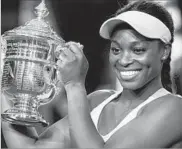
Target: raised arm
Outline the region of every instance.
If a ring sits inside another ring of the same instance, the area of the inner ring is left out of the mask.
[[[90,116],[90,110],[88,101],[86,96],[86,92],[84,87],[83,84],[75,83],[70,83],[66,85],[66,86],[68,101],[68,113],[70,129],[70,133],[71,139],[75,141],[74,147],[83,148],[102,148],[104,145],[104,143],[101,137],[98,133],[94,125]]]
[[[74,141],[74,147],[83,148],[95,148],[99,147],[102,148],[104,144],[103,140],[102,139],[98,133],[92,121],[90,114],[90,109],[89,102],[87,98],[87,94],[84,86],[86,74],[88,69],[88,63],[85,56],[84,55],[82,50],[83,48],[84,47],[77,43],[76,43],[71,42],[67,43],[67,48],[63,50],[61,48],[58,63],[59,68],[61,73],[61,77],[62,81],[64,84],[67,95],[68,105],[68,116],[70,131],[70,136],[72,141]]]

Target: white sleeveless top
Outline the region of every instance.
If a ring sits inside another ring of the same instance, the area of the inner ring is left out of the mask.
[[[170,94],[170,92],[169,92],[165,89],[164,88],[160,88],[160,89],[156,91],[156,92],[143,102],[140,104],[135,108],[120,122],[111,132],[106,135],[104,135],[104,136],[100,134],[103,139],[105,142],[119,129],[128,123],[135,118],[136,118],[138,113],[141,108],[158,98],[164,96],[168,94]],[[118,97],[121,93],[122,92],[116,92],[116,93],[112,95],[108,98],[105,100],[95,108],[93,109],[91,113],[91,117],[96,128],[98,130],[97,126],[100,115],[103,109],[109,102]]]

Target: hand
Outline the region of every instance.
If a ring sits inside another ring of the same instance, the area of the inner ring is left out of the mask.
[[[74,83],[85,83],[85,80],[88,69],[88,62],[83,52],[83,45],[78,44],[80,43],[71,42],[67,42],[64,48],[59,46],[57,47],[56,51],[58,51],[58,59],[57,63],[59,72],[60,73],[59,78],[62,82],[63,84]]]

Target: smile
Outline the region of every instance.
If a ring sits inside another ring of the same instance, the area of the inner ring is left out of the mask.
[[[137,70],[133,71],[134,70],[130,71],[122,71],[120,72],[121,78],[125,80],[129,80],[132,79],[138,75],[141,70]]]

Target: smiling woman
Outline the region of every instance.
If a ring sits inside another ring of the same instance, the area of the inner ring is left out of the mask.
[[[164,87],[165,80],[163,79],[165,64],[169,67],[171,48],[173,40],[174,32],[173,22],[171,16],[165,8],[154,2],[142,1],[136,1],[117,11],[116,15],[103,23],[100,29],[100,36],[111,41],[109,56],[110,63],[119,81],[123,88],[123,92],[103,91],[98,91],[93,93],[88,96],[90,99],[88,104],[88,102],[84,93],[84,85],[78,81],[74,81],[65,85],[68,99],[68,106],[71,137],[77,147],[90,148],[127,148],[140,147],[144,148],[167,147],[172,147],[181,142],[182,130],[182,118],[181,114],[182,99],[168,92]],[[101,99],[104,101],[97,105],[93,104],[99,100]],[[90,103],[92,110],[90,115],[88,108]]]
[[[125,88],[136,90],[142,87],[148,83],[153,82],[159,83],[160,81],[160,75],[162,66],[161,59],[162,55],[163,57],[163,52],[161,48],[162,47],[162,43],[158,40],[149,41],[138,33],[132,29],[128,29],[120,28],[120,30],[116,32],[115,31],[112,37],[111,35],[111,41],[112,41],[111,45],[110,56],[110,62],[113,67],[120,82],[124,89]],[[166,55],[166,59],[167,57],[169,55]]]
[[[111,43],[109,55],[109,61],[120,83],[123,87],[123,91],[103,90],[96,91],[88,95],[86,94],[85,83],[85,79],[88,69],[88,62],[83,51],[83,46],[78,43],[72,42],[66,43],[65,49],[58,48],[57,64],[61,75],[60,78],[63,83],[66,93],[68,108],[68,116],[64,118],[48,128],[45,132],[38,136],[32,133],[31,137],[25,134],[13,129],[13,126],[3,123],[3,132],[8,145],[21,148],[25,146],[38,148],[43,147],[68,148],[66,147],[83,148],[152,148],[175,147],[181,147],[182,137],[182,98],[175,95],[166,90],[164,85],[163,75],[167,75],[163,71],[166,64],[168,67],[170,60],[171,46],[172,46],[174,30],[172,18],[165,8],[154,2],[143,1],[135,1],[118,10],[115,16],[105,21],[100,28],[100,33],[101,37],[108,39]],[[8,142],[8,140],[16,138],[21,142]]]

